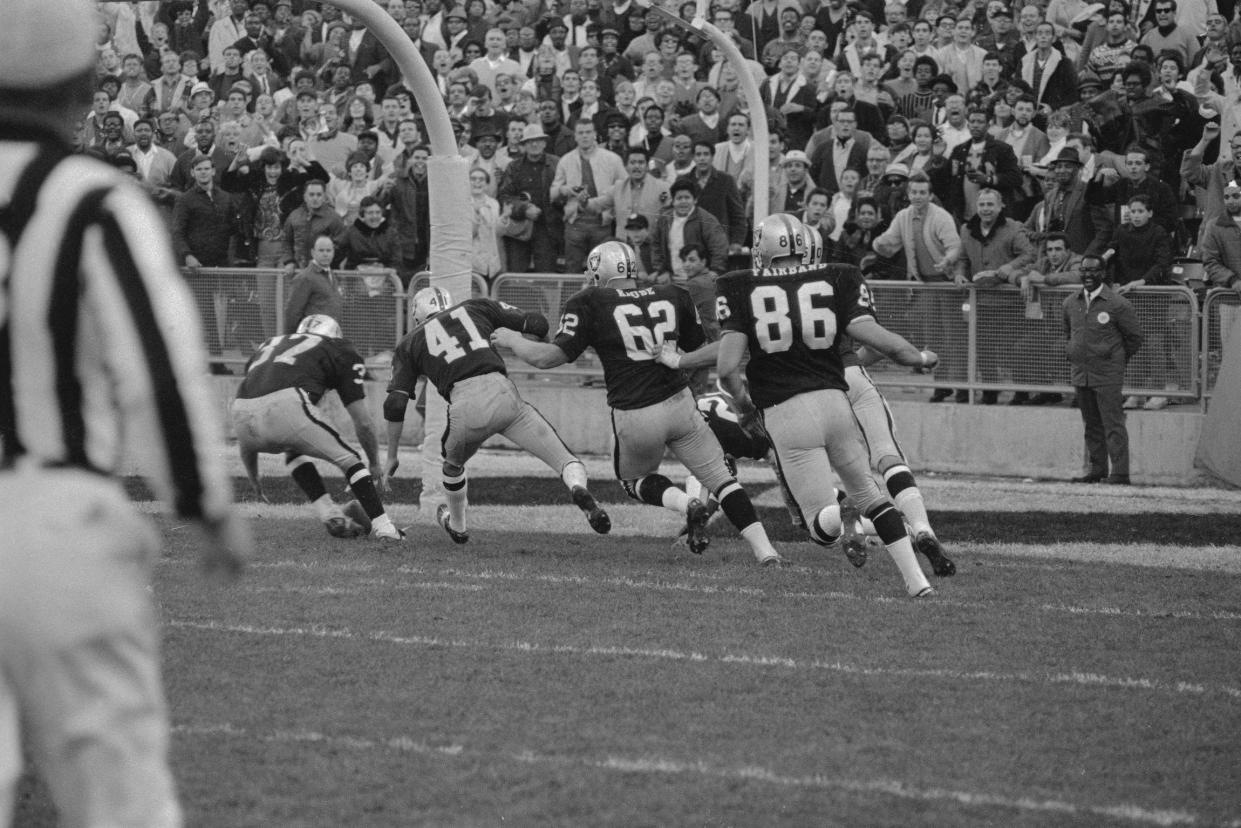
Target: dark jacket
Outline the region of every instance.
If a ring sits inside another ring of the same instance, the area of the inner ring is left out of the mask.
[[[1012,204],[1019,200],[1023,181],[1021,169],[1011,146],[988,135],[984,140],[981,166],[988,179],[982,186],[996,189],[1002,197],[1004,204]],[[952,177],[946,207],[958,221],[962,220],[966,206],[964,185],[972,139],[955,147],[948,157]]]
[[[695,171],[684,177],[699,185],[700,191],[697,201],[697,206],[714,216],[724,229],[729,242],[735,244],[744,244],[746,240],[747,221],[740,193],[732,176],[712,168],[708,176],[705,186],[701,184]]]
[[[221,180],[221,188],[233,194],[237,198],[240,221],[240,232],[247,247],[253,242],[254,228],[259,199],[265,186],[265,174],[261,164],[255,161],[246,167],[225,171]],[[280,215],[282,224],[301,203],[301,192],[305,183],[313,179],[325,182],[329,180],[328,172],[316,161],[311,161],[304,172],[287,167],[277,179],[275,187],[279,202]]]
[[[818,186],[833,194],[839,190],[837,180],[838,174],[844,170],[835,170],[834,148],[838,139],[834,137],[829,141],[819,144],[810,160],[810,170],[811,176]],[[863,178],[866,174],[866,158],[869,146],[854,138],[844,169],[855,169]]]
[[[215,186],[210,197],[196,185],[178,196],[173,210],[171,231],[174,250],[178,264],[184,265],[186,257],[192,255],[204,267],[223,267],[228,265],[230,243],[238,228],[238,213],[236,200],[228,193]]]
[[[1122,385],[1127,363],[1140,349],[1143,339],[1139,322],[1132,305],[1109,285],[1104,284],[1099,295],[1087,306],[1084,290],[1076,291],[1064,300],[1063,310],[1066,338],[1066,354],[1071,364],[1072,385],[1092,387]]]
[[[359,218],[337,235],[335,239],[337,250],[334,266],[351,270],[356,269],[361,264],[381,264],[387,267],[395,267],[398,260],[398,238],[392,222],[385,220],[377,227],[373,228],[366,224]]]
[[[289,286],[289,294],[285,307],[285,330],[289,332],[295,331],[299,322],[307,316],[314,314],[325,314],[339,321],[343,319],[343,298],[332,276],[328,275],[315,264],[311,263],[292,280]]]
[[[386,195],[390,221],[394,224],[398,239],[398,248],[402,259],[415,263],[428,248],[430,232],[429,209],[429,177],[419,180],[407,173],[399,176]]]
[[[537,221],[546,223],[552,220],[553,205],[549,196],[559,157],[545,152],[539,161],[533,162],[526,158],[524,154],[514,159],[505,170],[498,191],[498,199],[502,207],[517,201],[522,201],[518,195],[523,193],[528,195],[530,203],[540,208],[542,213]],[[524,205],[514,205],[513,218],[517,220],[526,219]]]
[[[282,232],[283,251],[282,264],[292,263],[301,269],[310,265],[310,252],[317,237],[324,234],[334,239],[344,226],[340,218],[326,202],[312,213],[303,204],[291,212],[286,220]]]
[[[1111,247],[1116,252],[1111,260],[1114,285],[1124,285],[1142,279],[1146,285],[1156,285],[1167,284],[1172,260],[1172,241],[1166,230],[1152,220],[1139,230],[1128,224],[1119,226],[1115,232]]]
[[[683,232],[683,245],[697,244],[707,251],[708,259],[707,268],[720,274],[727,271],[727,258],[728,238],[723,228],[715,218],[698,206],[688,215]],[[668,214],[660,217],[652,236],[652,263],[656,274],[674,269],[676,262],[672,261],[669,248],[669,234],[674,215]]]

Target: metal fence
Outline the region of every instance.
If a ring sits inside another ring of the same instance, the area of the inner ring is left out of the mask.
[[[243,365],[265,339],[284,333],[284,306],[290,279],[282,269],[234,268],[187,268],[182,271],[202,315],[206,344],[211,362],[218,365]],[[400,280],[392,269],[335,271],[343,301],[342,329],[369,364],[384,365],[404,330],[405,299]]]
[[[917,375],[886,362],[869,371],[881,386],[942,387],[985,391],[1072,392],[1069,364],[1064,353],[1065,338],[1062,304],[1075,288],[1041,288],[1028,303],[1015,287],[982,288],[901,282],[870,281],[879,322],[921,348],[932,348],[942,360],[934,374]],[[1241,296],[1237,291],[1218,289],[1196,294],[1188,287],[1141,287],[1126,294],[1138,314],[1146,343],[1129,366],[1125,380],[1125,395],[1163,396],[1184,399],[1206,398],[1211,392],[1226,348],[1241,349],[1241,334],[1226,342],[1228,333],[1241,317]],[[283,270],[204,268],[184,271],[202,313],[209,352],[213,363],[242,364],[265,338],[283,332],[283,308],[288,282]],[[388,364],[392,348],[404,332],[406,297],[394,270],[338,272],[344,302],[343,329],[373,368]],[[508,273],[496,277],[489,290],[481,276],[472,278],[473,296],[486,296],[547,317],[554,331],[566,300],[585,285],[580,275]],[[603,370],[592,350],[558,372],[596,380]],[[430,283],[427,276],[413,282],[409,295]],[[509,360],[512,371],[524,370],[520,361]]]

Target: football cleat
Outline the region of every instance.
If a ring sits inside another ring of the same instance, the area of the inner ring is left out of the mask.
[[[598,245],[588,254],[585,274],[590,286],[605,285],[612,280],[634,278],[638,273],[638,262],[636,254],[631,246],[623,242],[612,240]]]
[[[445,531],[454,542],[458,544],[466,544],[469,540],[469,535],[468,531],[458,531],[451,528],[450,523],[450,513],[447,504],[440,504],[437,509],[436,516],[436,521]]]
[[[857,568],[863,567],[868,562],[868,550],[865,538],[857,535],[847,534],[841,537],[841,547],[850,563]]]
[[[910,596],[916,599],[925,598],[932,596],[936,593],[936,590],[929,585],[919,590],[916,594]]]
[[[354,538],[362,536],[366,534],[366,530],[356,522],[349,518],[342,515],[331,517],[324,521],[325,526],[328,532],[332,537],[339,538]]]
[[[687,509],[687,543],[690,551],[694,554],[701,555],[709,545],[710,539],[706,531],[711,512],[701,500],[693,499],[689,502]]]
[[[772,555],[759,559],[760,566],[765,567],[782,567],[792,565],[789,561],[781,556],[777,553],[777,554]]]
[[[405,538],[405,532],[394,525],[383,529],[374,528],[369,536],[378,540],[392,540],[399,541]]]
[[[799,220],[789,214],[777,213],[764,218],[755,228],[753,237],[752,256],[755,267],[768,267],[776,259],[793,256],[799,265],[806,256],[808,251],[805,227]]]
[[[301,320],[296,329],[296,333],[309,333],[331,338],[339,338],[343,336],[341,327],[335,318],[324,314],[311,314]]]
[[[606,534],[610,531],[611,525],[610,518],[606,511],[599,507],[594,497],[584,486],[574,486],[571,491],[572,500],[577,507],[585,513],[589,524],[594,531],[600,534]]]
[[[420,325],[428,318],[433,315],[449,308],[452,303],[451,294],[446,290],[439,287],[427,287],[416,292],[411,302],[409,314],[412,326]]]
[[[956,568],[954,562],[945,555],[942,546],[931,532],[922,531],[914,539],[914,545],[918,552],[925,556],[930,563],[934,574],[939,577],[950,577],[955,574]]]

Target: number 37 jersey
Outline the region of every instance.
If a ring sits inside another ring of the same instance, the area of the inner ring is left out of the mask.
[[[603,366],[608,404],[611,408],[626,410],[641,408],[662,402],[688,386],[684,375],[657,362],[654,355],[663,341],[675,340],[684,351],[691,351],[704,344],[705,338],[691,295],[683,289],[670,285],[659,285],[654,287],[630,288],[589,287],[568,298],[553,342],[574,362],[588,347],[593,346]]]
[[[874,316],[870,293],[857,267],[841,263],[788,268],[739,271],[727,274],[717,282],[717,315],[723,331],[736,331],[748,337],[750,359],[746,371],[750,394],[757,408],[767,408],[805,392],[830,388],[847,390],[839,344],[848,325],[854,319]]]
[[[365,397],[364,377],[365,364],[352,343],[344,339],[328,338],[309,333],[294,333],[270,338],[252,356],[246,367],[246,373],[237,393],[239,399],[253,399],[288,388],[300,388],[308,394],[312,403],[316,404],[327,390],[337,390],[343,405],[347,405]]]

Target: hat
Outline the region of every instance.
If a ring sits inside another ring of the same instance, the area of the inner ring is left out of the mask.
[[[95,44],[98,32],[98,18],[94,4],[88,0],[6,0],[4,4],[5,25],[0,28],[0,87],[11,89],[36,89],[65,81],[93,67],[97,59]]]
[[[800,163],[808,167],[810,166],[810,160],[804,151],[798,150],[793,150],[786,153],[782,161],[782,165],[787,165],[791,163]]]
[[[991,17],[1002,16],[1012,18],[1013,14],[1012,9],[1005,5],[998,4],[988,9],[988,16]]]
[[[465,10],[459,6],[455,6],[445,14],[445,20],[454,18],[458,18],[464,20],[468,20],[468,16]]]
[[[192,86],[190,94],[191,98],[201,93],[209,93],[214,95],[213,91],[207,83],[202,81],[198,81]]]
[[[540,124],[527,124],[523,130],[521,141],[523,143],[532,140],[545,140],[548,138]]]
[[[498,141],[503,137],[498,129],[488,124],[481,124],[476,133],[472,133],[468,143],[475,146],[480,139],[488,137],[495,139]]]
[[[1102,88],[1103,84],[1099,75],[1088,68],[1081,71],[1078,75],[1078,88],[1092,85],[1097,87]]]
[[[605,38],[609,36],[613,36],[619,39],[620,33],[617,29],[609,26],[602,29],[600,33],[600,39]]]
[[[1057,164],[1062,163],[1071,163],[1079,167],[1083,166],[1077,150],[1070,147],[1066,147],[1061,149],[1055,158],[1051,161],[1049,166],[1053,167]]]
[[[932,79],[929,87],[933,88],[937,85],[946,85],[951,93],[955,93],[959,90],[957,85],[951,76],[945,73],[941,73]]]
[[[556,18],[549,22],[548,29],[549,32],[558,28],[564,29],[567,33],[568,29],[567,25],[561,18]]]
[[[903,163],[896,162],[888,165],[885,170],[884,177],[898,176],[909,179],[910,173],[909,167]]]
[[[634,213],[629,215],[624,226],[627,229],[649,229],[649,220],[643,214]]]

